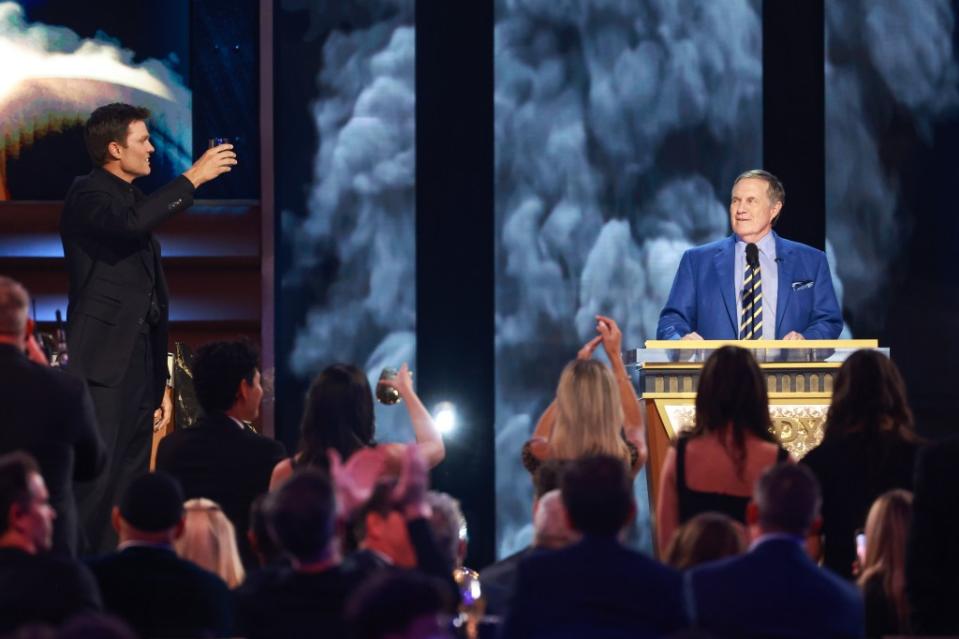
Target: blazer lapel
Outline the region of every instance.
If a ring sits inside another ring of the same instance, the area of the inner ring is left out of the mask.
[[[733,333],[737,338],[739,334],[738,315],[738,305],[735,298],[733,281],[734,275],[735,240],[734,236],[728,236],[714,256],[714,266],[716,271],[718,286],[730,323],[733,328]]]
[[[777,304],[775,334],[778,339],[780,332],[780,328],[792,297],[791,284],[793,280],[793,268],[792,251],[786,247],[779,236],[773,232],[775,241],[778,270]]]

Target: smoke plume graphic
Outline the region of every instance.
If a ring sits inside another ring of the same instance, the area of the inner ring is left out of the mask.
[[[283,211],[283,241],[292,248],[293,268],[284,275],[283,286],[288,291],[310,290],[319,302],[309,309],[289,357],[292,373],[307,379],[332,362],[345,361],[364,367],[373,385],[382,366],[415,365],[415,146],[415,113],[413,0],[355,2],[349,9],[383,16],[364,27],[330,31],[325,40],[319,77],[320,96],[312,108],[320,142],[315,158],[307,219]],[[381,441],[411,440],[411,430],[405,410],[376,405],[377,438]],[[335,264],[333,276],[320,283],[314,279],[322,264]],[[325,17],[315,13],[323,8],[307,7],[318,25]]]
[[[158,153],[166,157],[177,173],[190,166],[192,151],[191,94],[179,76],[161,61],[152,59],[137,64],[133,63],[134,53],[103,36],[85,40],[66,27],[26,22],[23,8],[15,2],[0,2],[0,60],[5,61],[0,70],[0,199],[8,198],[9,186],[6,181],[6,166],[39,139],[83,122],[96,107],[109,102],[120,101],[146,106],[152,111],[151,130]]]
[[[636,348],[655,335],[655,326],[683,250],[728,233],[726,204],[731,181],[740,171],[761,165],[762,80],[760,3],[743,0],[674,2],[670,0],[499,0],[496,6],[495,61],[496,209],[496,462],[498,555],[506,555],[529,543],[531,486],[518,454],[541,411],[552,398],[561,368],[594,333],[596,313],[611,315],[621,324],[625,348]],[[634,543],[649,548],[647,500],[643,475],[637,481],[637,496],[643,510]]]
[[[862,337],[875,337],[884,326],[895,263],[912,234],[912,221],[923,213],[909,209],[901,189],[903,173],[909,170],[903,150],[914,142],[897,140],[904,130],[917,137],[918,146],[930,147],[933,126],[947,115],[955,115],[959,99],[959,71],[952,42],[955,23],[954,7],[949,0],[853,0],[826,3],[826,167],[827,228],[830,245],[843,248],[836,257],[836,273],[844,285],[846,307],[857,317]]]

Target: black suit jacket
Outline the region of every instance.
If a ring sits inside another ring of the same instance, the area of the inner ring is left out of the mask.
[[[159,224],[192,204],[194,187],[182,175],[147,197],[138,188],[97,167],[88,175],[76,178],[66,196],[60,223],[60,230],[69,278],[69,297],[67,330],[71,369],[91,382],[108,387],[118,386],[127,370],[137,334],[141,329],[153,298],[159,310],[159,321],[152,331],[155,405],[159,405],[167,375],[166,359],[167,347],[168,291],[160,261],[160,246],[151,233]]]
[[[625,547],[613,538],[586,537],[581,541],[564,549],[534,553],[520,562],[513,596],[501,635],[505,638],[534,637],[567,638],[635,638],[665,636],[685,626],[679,573],[639,553]]]
[[[923,450],[918,459],[914,489],[913,516],[908,545],[906,570],[908,598],[912,609],[912,632],[919,634],[946,635],[959,635],[959,614],[956,609],[956,603],[959,599],[959,484],[956,477],[959,466],[959,438],[954,437]]]
[[[1,548],[0,553],[0,632],[5,636],[19,626],[28,623],[43,623],[59,625],[74,615],[99,611],[102,606],[96,582],[88,569],[77,561],[45,555],[32,555],[15,548]]]
[[[246,534],[249,524],[249,509],[254,498],[267,491],[273,467],[287,455],[282,443],[242,428],[224,413],[202,416],[194,427],[176,431],[161,440],[157,451],[156,468],[171,474],[181,482],[186,498],[205,497],[216,501],[236,528],[238,546],[246,566],[253,567],[257,563],[249,547]]]
[[[90,561],[89,565],[98,582],[106,611],[119,616],[131,625],[141,639],[162,638],[223,637],[232,636],[232,602],[228,586],[218,576],[178,557],[171,548],[148,546],[134,546]]]
[[[50,494],[50,502],[57,512],[54,528],[54,550],[72,556],[76,554],[78,538],[77,513],[72,481],[94,479],[102,470],[106,461],[105,449],[98,432],[92,400],[84,382],[59,370],[39,365],[28,360],[25,355],[12,345],[0,344],[0,405],[3,415],[0,425],[0,454],[22,449],[36,458]]]

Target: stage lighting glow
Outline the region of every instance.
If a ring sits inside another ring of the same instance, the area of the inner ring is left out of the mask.
[[[438,429],[441,434],[449,434],[455,430],[457,423],[457,416],[455,406],[452,402],[445,401],[437,404],[433,411],[434,415],[434,421]]]

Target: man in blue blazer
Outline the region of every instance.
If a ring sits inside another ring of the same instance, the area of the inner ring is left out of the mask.
[[[666,304],[661,313],[657,330],[657,339],[739,339],[743,302],[747,250],[756,250],[761,278],[762,326],[757,328],[755,339],[837,339],[842,329],[842,319],[825,254],[817,249],[781,238],[772,229],[784,204],[784,190],[778,178],[764,170],[750,170],[740,175],[734,183],[730,205],[730,219],[733,235],[721,240],[687,250],[682,257]]]
[[[782,463],[767,470],[756,483],[753,500],[747,508],[747,521],[753,541],[747,554],[701,565],[684,574],[684,594],[691,623],[718,638],[851,638],[864,636],[864,611],[862,598],[855,587],[829,571],[816,565],[806,554],[804,543],[806,534],[819,524],[820,492],[816,479],[805,466],[789,463]]]

